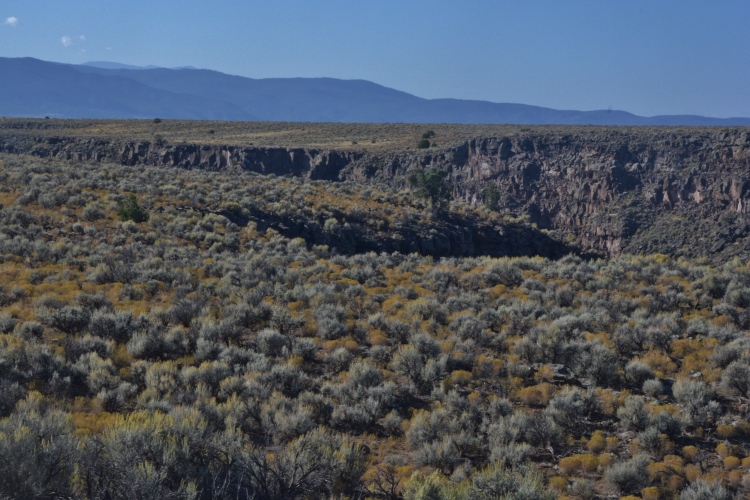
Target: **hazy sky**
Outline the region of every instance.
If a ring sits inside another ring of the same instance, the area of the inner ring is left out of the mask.
[[[137,65],[193,66],[251,77],[331,77],[369,80],[427,98],[450,97],[531,104],[562,109],[621,109],[644,115],[667,114],[698,114],[717,117],[750,116],[750,0],[588,0],[468,0],[460,1],[384,0],[118,0],[1,0],[0,5],[0,57],[30,57],[69,63],[105,60]]]

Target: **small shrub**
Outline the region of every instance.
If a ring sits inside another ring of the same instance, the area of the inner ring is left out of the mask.
[[[702,382],[685,379],[678,379],[673,386],[673,394],[677,402],[683,407],[686,420],[693,425],[699,426],[704,424],[718,412],[719,408],[718,404],[712,400],[713,394],[710,388]]]
[[[642,387],[647,380],[654,378],[653,371],[649,365],[640,361],[634,360],[628,363],[625,368],[625,373],[629,382],[637,387]]]
[[[569,475],[577,473],[581,468],[581,463],[580,456],[576,455],[571,456],[562,458],[559,462],[558,465],[560,469],[565,475]]]
[[[541,391],[536,387],[528,387],[519,391],[518,397],[524,405],[531,406],[538,406],[542,404],[543,399],[543,395]]]
[[[605,478],[607,482],[621,493],[626,494],[637,494],[647,485],[649,480],[647,470],[650,461],[645,455],[638,455],[627,461],[614,464],[606,471]]]
[[[740,396],[747,397],[750,395],[750,368],[747,364],[736,361],[730,363],[724,371],[721,381],[721,385],[724,390],[731,394],[736,394]]]
[[[697,459],[699,455],[699,451],[697,447],[691,445],[682,447],[682,456],[687,460],[692,462]]]
[[[738,434],[737,428],[731,425],[718,425],[716,431],[717,429],[717,434],[720,438],[724,439],[728,439]]]
[[[741,462],[741,461],[738,457],[730,456],[728,457],[727,457],[723,460],[724,466],[726,470],[732,470],[736,469],[740,466]]]
[[[642,398],[638,397],[629,397],[626,401],[624,406],[617,410],[617,416],[623,429],[627,430],[640,431],[645,430],[649,423],[650,419],[649,415]]]
[[[663,394],[664,388],[662,382],[657,379],[651,379],[644,381],[642,389],[645,395],[650,397],[655,398]]]
[[[294,355],[299,356],[306,361],[310,361],[315,359],[316,354],[319,349],[318,345],[313,339],[305,338],[299,338],[295,340],[293,346],[292,351]]]
[[[16,325],[17,321],[8,314],[3,312],[0,316],[0,333],[9,333],[13,331]]]
[[[104,212],[97,204],[89,204],[83,209],[82,214],[82,218],[83,220],[91,222],[104,218],[106,214]]]
[[[39,315],[46,321],[48,325],[65,333],[72,334],[78,333],[82,331],[89,325],[90,319],[90,314],[83,308],[66,306],[54,311]]]
[[[701,479],[698,479],[690,484],[680,495],[680,500],[730,500],[732,496],[719,482],[707,482]]]
[[[456,385],[460,386],[464,386],[470,383],[473,377],[471,372],[463,370],[456,370],[451,373],[452,382]]]
[[[642,500],[659,500],[660,496],[660,491],[658,487],[647,487],[642,490],[641,495]]]
[[[598,497],[598,493],[594,484],[590,480],[577,479],[568,487],[568,492],[572,497],[584,500],[592,500]]]
[[[598,430],[593,433],[591,437],[587,443],[587,449],[593,453],[599,453],[603,451],[606,447],[606,439],[603,432]]]
[[[559,476],[554,476],[549,479],[548,484],[550,488],[554,490],[559,492],[563,492],[567,490],[568,485],[568,481],[566,478]]]

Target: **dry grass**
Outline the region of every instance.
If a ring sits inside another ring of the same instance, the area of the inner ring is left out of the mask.
[[[623,134],[636,135],[671,132],[675,133],[696,132],[704,129],[695,127],[625,127],[496,125],[339,123],[287,122],[245,122],[166,120],[156,123],[152,120],[80,120],[0,118],[0,137],[11,136],[49,137],[53,136],[108,140],[151,141],[158,135],[171,144],[185,143],[297,147],[375,152],[402,152],[416,149],[416,145],[424,132],[432,129],[436,136],[430,141],[437,144],[433,149],[444,149],[476,137],[511,136],[520,134],[537,135],[562,134],[604,135],[609,138]],[[710,129],[716,132],[724,129]]]

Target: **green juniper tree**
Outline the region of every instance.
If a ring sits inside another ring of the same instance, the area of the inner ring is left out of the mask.
[[[500,198],[500,193],[496,185],[490,184],[487,188],[485,192],[485,205],[488,209],[493,210],[497,210],[499,204]]]
[[[408,180],[412,187],[416,188],[415,195],[428,200],[434,212],[438,213],[444,210],[451,199],[452,183],[445,181],[449,174],[446,170],[435,168],[431,168],[426,170],[415,170],[409,175]]]
[[[135,195],[131,194],[125,199],[120,202],[117,213],[119,218],[123,221],[131,220],[137,223],[145,222],[149,220],[149,214],[139,203]]]

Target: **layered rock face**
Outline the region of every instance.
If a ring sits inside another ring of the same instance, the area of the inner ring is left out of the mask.
[[[476,205],[484,204],[486,189],[493,183],[501,194],[497,209],[510,215],[527,217],[529,221],[561,238],[578,244],[582,249],[602,254],[663,252],[672,256],[705,257],[721,262],[736,256],[750,258],[750,130],[746,128],[593,128],[584,133],[566,135],[561,127],[557,133],[520,133],[512,136],[474,139],[444,151],[410,152],[376,155],[359,152],[291,148],[182,145],[162,145],[144,142],[120,144],[91,140],[40,138],[22,145],[11,137],[0,139],[0,151],[82,160],[212,169],[238,168],[266,174],[303,176],[313,179],[383,183],[406,188],[406,173],[413,168],[437,167],[449,170],[455,197]]]
[[[38,139],[31,143],[26,140],[22,142],[9,138],[0,143],[0,150],[11,153],[25,153],[42,157],[53,157],[75,161],[109,162],[127,165],[160,165],[187,168],[198,168],[212,170],[235,168],[266,174],[302,176],[319,180],[338,180],[341,169],[362,157],[362,153],[333,151],[320,151],[315,149],[270,147],[248,147],[205,145],[169,145],[146,142],[129,142],[121,144],[92,139],[84,140],[51,137]]]
[[[454,186],[454,196],[475,205],[484,203],[487,188],[493,183],[501,194],[497,209],[516,216],[523,215],[539,227],[572,236],[582,248],[602,254],[658,252],[675,256],[700,257],[725,260],[735,256],[750,257],[750,207],[750,129],[682,129],[678,131],[666,129],[603,129],[583,135],[519,135],[511,137],[474,139],[444,152],[424,155],[403,154],[382,158],[366,158],[347,168],[341,175],[362,180],[366,179],[405,185],[404,174],[412,168],[436,167],[447,169]]]

